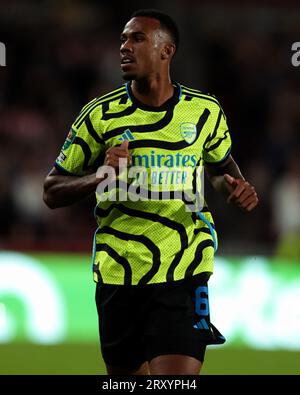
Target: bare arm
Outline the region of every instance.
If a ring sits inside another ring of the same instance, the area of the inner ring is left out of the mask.
[[[243,177],[238,166],[230,154],[228,159],[224,163],[211,165],[206,163],[205,166],[206,173],[212,185],[217,192],[221,192],[226,198],[228,203],[233,202],[246,211],[250,211],[257,205],[258,201],[257,194],[254,187],[248,182]]]
[[[53,168],[48,175],[45,180],[44,185],[44,191],[43,198],[48,207],[52,209],[69,205],[74,203],[89,195],[95,191],[98,184],[102,180],[96,178],[96,173],[80,177],[79,176],[65,175]]]
[[[227,198],[232,190],[228,187],[228,184],[224,178],[224,174],[228,174],[236,179],[240,179],[245,180],[241,173],[239,168],[234,160],[231,155],[224,163],[220,164],[211,164],[205,163],[205,167],[206,173],[212,185],[217,192],[220,192]]]
[[[53,209],[70,205],[95,192],[97,185],[105,178],[96,177],[96,173],[83,176],[64,175],[54,168],[53,168],[45,179],[43,198],[48,207]],[[107,150],[105,157],[104,164],[117,170],[119,167],[119,158],[127,158],[131,164],[131,157],[128,148],[128,140],[119,146],[113,147]]]

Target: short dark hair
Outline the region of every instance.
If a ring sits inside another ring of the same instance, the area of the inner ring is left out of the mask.
[[[179,30],[176,24],[172,18],[168,15],[158,10],[154,9],[142,9],[135,11],[131,16],[131,18],[138,17],[147,17],[155,19],[159,21],[162,28],[166,30],[169,34],[172,40],[176,47],[176,49],[178,49],[179,43]]]

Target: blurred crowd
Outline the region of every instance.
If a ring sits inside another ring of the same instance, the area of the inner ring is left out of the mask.
[[[96,1],[13,1],[0,3],[0,41],[5,43],[7,51],[6,67],[0,67],[0,248],[83,251],[91,249],[91,242],[95,225],[93,215],[94,196],[70,207],[51,211],[44,204],[42,198],[43,181],[59,152],[72,122],[84,104],[121,84],[119,64],[119,39],[120,31],[132,12],[149,4],[132,0],[130,4]],[[291,64],[293,42],[300,41],[299,10],[288,4],[276,6],[249,6],[234,4],[180,0],[163,2],[151,1],[151,8],[158,8],[170,14],[178,23],[181,33],[180,47],[173,66],[173,78],[184,84],[216,95],[225,110],[233,141],[233,156],[244,174],[256,187],[260,200],[259,206],[253,214],[245,214],[227,204],[207,186],[207,200],[213,211],[220,242],[220,254],[262,254],[294,257],[300,260],[300,69]]]

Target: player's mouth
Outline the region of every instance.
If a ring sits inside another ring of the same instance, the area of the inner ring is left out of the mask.
[[[121,58],[121,66],[122,70],[125,70],[131,67],[135,62],[136,61],[132,58],[128,56],[125,56]]]

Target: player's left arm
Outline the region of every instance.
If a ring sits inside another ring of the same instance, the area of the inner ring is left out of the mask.
[[[252,211],[258,205],[258,197],[254,186],[244,179],[238,166],[230,154],[229,157],[223,162],[210,164],[205,162],[205,169],[208,177],[215,190],[222,193],[227,200],[227,203],[234,203],[244,210],[248,212]]]
[[[238,166],[230,154],[231,150],[231,138],[227,124],[226,117],[220,105],[219,110],[214,127],[211,132],[207,137],[203,149],[203,158],[207,176],[216,191],[223,193],[228,203],[233,202],[241,208],[248,212],[253,210],[256,206],[258,202],[257,194],[254,187],[246,180],[244,178]]]

